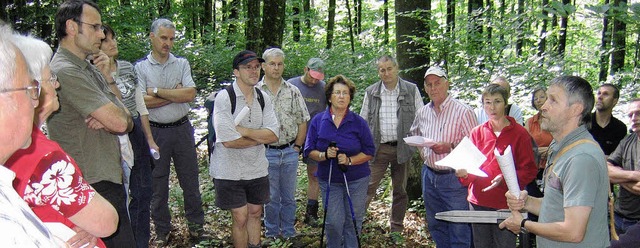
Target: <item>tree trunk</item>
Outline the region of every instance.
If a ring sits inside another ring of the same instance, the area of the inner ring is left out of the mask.
[[[272,46],[277,47],[282,47],[284,33],[285,23],[285,6],[286,0],[265,0],[264,3],[263,17],[262,36],[264,40],[264,44],[263,48]]]
[[[564,57],[566,47],[567,33],[568,22],[569,18],[569,14],[568,14],[561,16],[560,23],[560,31],[557,50],[557,55],[562,58]],[[562,0],[563,4],[566,5],[570,3],[570,0]]]
[[[389,6],[388,0],[384,0],[383,9],[384,29],[384,31],[383,44],[387,45],[389,42],[389,9],[388,4]]]
[[[538,46],[538,56],[542,56],[545,52],[546,48],[546,42],[548,19],[548,11],[544,8],[547,8],[548,4],[548,0],[542,0],[542,15],[544,19],[542,21],[540,32],[540,40]]]
[[[523,22],[524,4],[525,6],[524,0],[518,0],[517,13],[517,27],[516,48],[516,56],[519,57],[522,55],[522,49],[524,41],[524,20]]]
[[[328,17],[327,28],[326,49],[331,49],[332,47],[334,32],[335,18],[336,0],[329,0]]]
[[[482,19],[483,15],[483,0],[468,0],[468,16],[469,22],[468,39],[467,50],[470,55],[478,55],[479,51],[483,51],[483,43],[485,40],[482,35],[483,31]],[[484,68],[484,61],[479,60],[470,56],[469,57],[469,63],[480,68]]]
[[[357,35],[362,33],[362,0],[355,0],[354,5],[355,5],[356,17],[355,26]]]
[[[454,0],[447,0],[446,7],[446,15],[447,35],[450,40],[455,40],[455,7],[456,1]]]
[[[159,17],[166,17],[170,14],[171,6],[171,0],[162,0],[158,8],[158,11]]]
[[[227,6],[228,13],[227,18],[228,25],[227,34],[227,39],[225,43],[229,46],[235,46],[235,40],[232,38],[237,31],[236,28],[235,22],[238,18],[238,10],[240,7],[240,0],[231,0],[231,1]]]
[[[491,47],[492,40],[493,22],[493,4],[492,0],[487,0],[486,3],[486,23],[488,23],[487,28],[486,26],[487,32],[487,38],[486,42],[489,48],[490,47]]]
[[[608,68],[609,47],[611,40],[611,34],[609,31],[609,17],[612,12],[610,8],[605,14],[603,20],[603,26],[601,34],[600,57],[600,68],[598,80],[600,82],[606,81]],[[607,5],[609,4],[609,0],[605,0],[604,4]]]
[[[350,7],[349,0],[345,0],[346,4],[347,12],[347,16],[348,20],[347,23],[349,27],[349,31],[350,43],[351,47],[352,55],[355,54],[354,35],[353,28],[351,11]]]
[[[12,1],[10,0],[0,0],[0,7],[2,8],[0,11],[0,20],[10,23],[9,20],[9,14],[6,12],[8,11],[7,9],[8,5],[12,3]]]
[[[246,11],[246,18],[247,20],[245,29],[246,45],[245,49],[253,51],[260,54],[262,45],[260,34],[261,29],[260,20],[260,1],[253,0],[249,0],[244,2],[247,6]],[[265,0],[265,11],[266,9],[266,5],[269,0]],[[264,12],[267,13],[267,11]]]
[[[201,24],[201,36],[204,44],[211,44],[216,42],[212,40],[215,36],[208,37],[208,35],[210,32],[215,34],[216,29],[214,19],[215,7],[213,4],[213,0],[205,0],[204,3],[203,16]]]
[[[610,66],[610,75],[614,75],[620,71],[624,68],[625,61],[626,43],[626,25],[624,21],[627,14],[626,8],[627,4],[627,0],[613,0],[615,8],[614,11],[615,14],[613,19],[612,32],[612,44],[613,52],[611,53]]]
[[[423,76],[426,69],[424,66],[430,64],[430,55],[429,51],[430,23],[431,0],[418,1],[410,0],[395,0],[396,22],[396,39],[397,43],[396,47],[397,59],[399,65],[401,77],[410,81],[416,82],[422,93],[423,91]],[[414,165],[410,166],[407,187],[407,192],[411,200],[418,199],[421,195],[421,186],[420,167],[414,164],[420,164],[420,158],[413,161]],[[420,18],[416,19],[406,14],[414,11],[419,11]],[[416,36],[427,40],[423,42],[415,42],[409,36]]]
[[[308,34],[310,33],[311,27],[310,17],[311,13],[310,14],[311,9],[310,4],[310,0],[303,0],[303,4],[304,20],[305,26],[306,28],[305,33]]]
[[[292,24],[293,39],[296,43],[300,41],[301,27],[301,23],[300,21],[302,17],[301,16],[300,9],[298,5],[298,3],[294,3],[293,7],[292,8],[293,13]]]

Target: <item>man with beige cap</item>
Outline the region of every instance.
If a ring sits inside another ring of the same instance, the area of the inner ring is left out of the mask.
[[[435,162],[440,160],[447,156],[464,137],[469,135],[471,130],[477,125],[476,117],[471,107],[453,98],[448,92],[450,84],[446,73],[441,67],[433,66],[426,71],[424,78],[424,88],[429,97],[431,102],[421,108],[418,112],[410,130],[411,134],[428,138],[436,142],[432,147],[420,147],[420,154],[424,162],[422,169],[422,192],[425,203],[427,221],[429,230],[438,247],[471,247],[471,228],[469,224],[463,223],[456,223],[438,220],[434,217],[436,213],[453,210],[469,210],[469,205],[467,201],[467,187],[463,186],[458,180],[452,168],[435,165]]]

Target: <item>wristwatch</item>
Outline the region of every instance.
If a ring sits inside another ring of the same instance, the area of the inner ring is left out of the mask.
[[[521,233],[525,233],[528,232],[528,231],[525,226],[526,221],[528,221],[528,219],[523,219],[521,222],[520,227]]]
[[[156,87],[154,87],[152,92],[153,92],[156,97],[158,94],[158,88]]]

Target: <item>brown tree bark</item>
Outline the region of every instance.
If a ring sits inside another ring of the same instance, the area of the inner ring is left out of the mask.
[[[238,10],[240,7],[240,0],[231,0],[231,2],[225,5],[223,5],[228,12],[227,17],[225,21],[229,21],[227,32],[227,39],[225,43],[229,46],[234,46],[235,44],[235,40],[233,39],[233,35],[237,32],[235,24],[228,20],[234,20],[238,19]],[[224,0],[223,3],[225,2]]]
[[[522,49],[524,42],[524,20],[523,22],[524,4],[525,6],[524,0],[518,0],[517,13],[518,18],[517,19],[517,27],[516,48],[516,56],[519,57],[522,55]]]
[[[542,16],[544,16],[544,18],[542,21],[540,32],[540,38],[538,46],[538,56],[542,56],[545,53],[546,49],[546,45],[547,37],[546,39],[547,34],[548,16],[548,11],[544,8],[547,8],[548,4],[548,0],[542,0]]]
[[[611,34],[609,31],[609,17],[611,14],[610,8],[605,14],[603,21],[603,26],[601,34],[601,38],[600,53],[601,53],[599,62],[600,64],[598,82],[602,82],[606,81],[608,69],[608,57],[609,59],[608,53],[609,47],[611,40]],[[605,0],[603,4],[607,5],[609,4],[609,0]]]
[[[293,39],[296,43],[300,41],[301,29],[301,18],[300,8],[296,2],[292,7],[293,14],[292,23],[292,27]]]
[[[569,18],[569,14],[565,15],[563,15],[560,20],[560,29],[558,43],[557,51],[557,55],[563,58],[565,53],[567,36],[567,30]],[[564,6],[570,3],[570,0],[562,0]]]
[[[285,6],[286,0],[264,0],[263,18],[262,35],[264,42],[263,50],[265,47],[274,46],[281,47],[283,40],[285,24]]]
[[[383,45],[384,43],[385,45],[389,43],[389,4],[388,0],[384,0],[383,9],[384,29]]]
[[[263,45],[262,45],[260,33],[261,32],[260,17],[261,17],[260,12],[260,1],[252,0],[243,2],[246,4],[246,18],[247,20],[245,28],[246,45],[245,49],[253,51],[259,54],[262,50]],[[265,3],[266,6],[266,0]]]
[[[610,70],[609,74],[614,75],[620,71],[624,68],[625,61],[626,45],[626,25],[623,20],[627,13],[626,8],[627,4],[627,0],[613,0],[613,6],[615,6],[614,12],[615,14],[613,19],[612,28],[612,44],[613,52],[611,53],[610,64]]]
[[[328,17],[327,28],[326,49],[331,49],[332,47],[334,32],[335,18],[336,0],[329,0]]]

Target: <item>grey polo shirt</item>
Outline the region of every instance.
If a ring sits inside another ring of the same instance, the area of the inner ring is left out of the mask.
[[[192,78],[190,64],[185,58],[177,57],[170,53],[168,60],[163,65],[154,59],[151,53],[135,64],[135,70],[138,76],[138,81],[140,84],[144,94],[146,94],[146,88],[153,87],[169,89],[174,89],[180,83],[185,87],[196,87],[195,83]],[[172,103],[158,108],[149,108],[149,120],[154,122],[163,123],[170,123],[178,120],[188,114],[190,107],[188,103]]]

